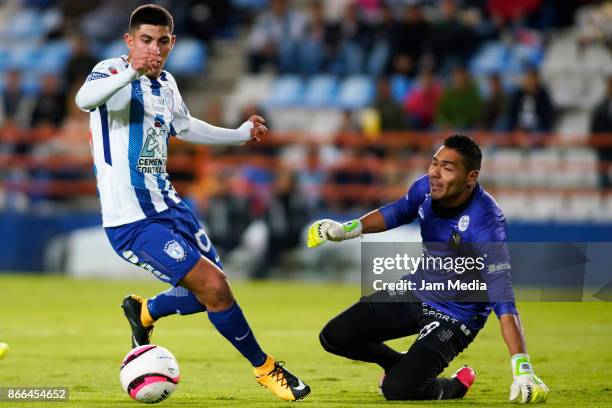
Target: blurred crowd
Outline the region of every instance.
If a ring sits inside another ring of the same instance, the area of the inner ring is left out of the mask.
[[[341,75],[360,73],[375,75],[398,73],[412,77],[422,70],[447,72],[450,66],[457,63],[466,64],[480,45],[489,40],[498,39],[509,32],[518,36],[525,34],[525,29],[535,29],[542,32],[572,24],[575,9],[586,2],[556,2],[541,0],[506,1],[492,0],[389,1],[373,0],[356,0],[308,1],[306,11],[294,8],[289,0],[271,0],[268,10],[257,16],[249,38],[249,68],[251,72],[259,72],[265,64],[273,65],[279,73],[296,73],[309,74],[325,72]]]

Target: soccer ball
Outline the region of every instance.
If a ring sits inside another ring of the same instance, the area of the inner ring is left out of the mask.
[[[175,389],[179,381],[179,368],[178,363],[173,355],[166,349],[162,347],[154,345],[144,345],[133,349],[127,354],[123,360],[120,371],[120,379],[123,389],[135,400],[145,403],[158,403],[168,398]]]

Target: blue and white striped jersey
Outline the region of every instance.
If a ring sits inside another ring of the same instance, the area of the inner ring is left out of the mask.
[[[189,129],[191,116],[183,101],[174,78],[164,70],[157,80],[153,80],[132,70],[125,56],[98,62],[86,81],[95,81],[115,75],[126,75],[126,69],[135,74],[104,103],[90,110],[91,144],[98,189],[102,208],[103,226],[108,227],[123,225],[149,217],[176,205],[181,201],[171,183],[166,169],[169,137]]]

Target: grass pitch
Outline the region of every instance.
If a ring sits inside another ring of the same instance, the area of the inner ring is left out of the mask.
[[[65,403],[0,402],[0,407],[134,407],[139,405],[122,392],[118,379],[120,360],[129,349],[129,329],[119,306],[122,296],[134,292],[146,296],[154,295],[166,287],[154,281],[127,282],[88,280],[72,280],[59,277],[0,275],[0,342],[8,342],[11,348],[0,362],[0,386],[70,386],[70,401]],[[271,282],[234,284],[234,291],[259,341],[267,352],[286,362],[288,367],[311,385],[313,393],[300,405],[306,407],[372,407],[405,405],[413,407],[510,406],[507,400],[511,378],[508,355],[495,318],[491,318],[474,343],[452,363],[446,373],[451,373],[466,362],[472,365],[478,374],[475,386],[462,401],[386,402],[376,393],[381,370],[374,365],[350,361],[327,354],[318,344],[318,331],[334,315],[359,298],[359,287],[349,285]],[[548,407],[612,407],[612,303],[524,303],[519,306],[526,329],[529,348],[537,374],[552,388]],[[153,338],[155,343],[169,348],[179,360],[182,380],[174,395],[159,406],[168,407],[270,407],[288,405],[255,383],[249,365],[214,329],[204,314],[188,316],[172,316],[157,323]],[[392,346],[404,349],[412,343],[412,338],[393,341]]]

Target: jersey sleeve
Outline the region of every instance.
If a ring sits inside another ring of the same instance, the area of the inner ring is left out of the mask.
[[[504,314],[518,314],[516,306],[511,277],[511,258],[506,243],[506,238],[505,221],[498,219],[493,223],[486,226],[478,232],[474,240],[474,246],[479,255],[484,258],[484,267],[481,271],[481,276],[487,285],[487,294],[493,309],[498,317]]]
[[[75,97],[75,103],[83,111],[91,111],[104,104],[118,92],[122,88],[138,77],[138,72],[134,70],[121,58],[105,60],[96,65],[88,76]]]
[[[384,218],[387,229],[392,229],[402,225],[411,223],[418,215],[418,211],[419,207],[425,199],[429,190],[429,180],[428,176],[422,176],[413,183],[405,196],[394,202],[385,205],[379,209]]]
[[[126,67],[121,64],[125,65],[122,60],[115,58],[112,59],[104,60],[95,65],[91,72],[87,77],[85,82],[94,81],[94,80],[106,78],[112,75],[118,74],[119,72],[124,70]]]

